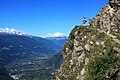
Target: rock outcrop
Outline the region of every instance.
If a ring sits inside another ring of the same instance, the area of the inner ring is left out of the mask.
[[[91,20],[90,21],[90,25],[94,27],[96,27],[105,31],[109,33],[119,33],[120,35],[120,0],[109,0],[109,3],[105,5],[102,9],[96,16],[96,17]]]
[[[68,41],[64,46],[63,50],[64,62],[56,73],[55,78],[56,76],[55,80],[120,80],[120,1],[118,0],[109,0],[109,3],[105,5],[99,13],[100,14],[97,14],[95,18],[91,19],[90,24],[90,26],[85,26],[87,27],[81,26],[75,26],[75,27],[71,32],[69,36]]]

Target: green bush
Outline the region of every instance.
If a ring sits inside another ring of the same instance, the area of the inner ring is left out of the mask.
[[[85,80],[90,80],[88,79],[95,80],[106,80],[106,75],[105,74],[106,72],[110,74],[112,70],[113,68],[114,70],[116,57],[112,49],[112,47],[107,47],[106,51],[108,52],[104,53],[105,54],[101,56],[101,55],[96,56],[95,58],[91,59],[89,64],[88,65],[88,71],[86,75]]]
[[[67,62],[68,61],[64,62],[65,63],[61,66],[64,68],[69,69],[70,62],[69,61]]]
[[[79,34],[82,30],[83,32],[83,29],[86,27],[81,25],[79,27],[77,24],[71,32],[69,36],[69,39],[72,40],[75,38],[74,34],[77,30]]]
[[[76,75],[75,74],[71,74],[73,75],[69,77],[68,80],[76,80]]]

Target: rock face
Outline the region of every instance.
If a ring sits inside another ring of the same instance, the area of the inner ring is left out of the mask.
[[[111,32],[112,34],[112,32],[116,33],[120,33],[120,0],[109,0],[109,3],[103,7],[101,11],[96,15],[96,17],[91,20],[90,23],[91,26],[99,28],[109,33]]]
[[[95,18],[91,19],[90,24],[90,26],[85,26],[87,27],[81,26],[75,26],[75,27],[71,32],[69,36],[68,41],[64,46],[63,50],[64,62],[58,72],[56,72],[55,79],[56,80],[120,80],[120,1],[116,0],[109,0],[109,3],[105,5],[102,9],[99,14],[97,14]],[[112,11],[113,9],[113,12],[111,14],[110,12]],[[112,7],[112,10],[111,9]]]

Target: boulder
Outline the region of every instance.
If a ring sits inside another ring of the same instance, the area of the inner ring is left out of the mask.
[[[86,44],[85,47],[86,50],[89,51],[90,51],[90,45],[88,44]]]

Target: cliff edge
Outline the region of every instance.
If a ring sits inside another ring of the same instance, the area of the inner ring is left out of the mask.
[[[71,32],[68,39],[68,42],[64,45],[63,52],[64,61],[60,68],[56,73],[55,78],[55,80],[120,80],[120,1],[118,0],[109,0],[108,4],[106,4],[98,14],[94,18],[90,20],[90,26],[75,26],[75,27]]]

